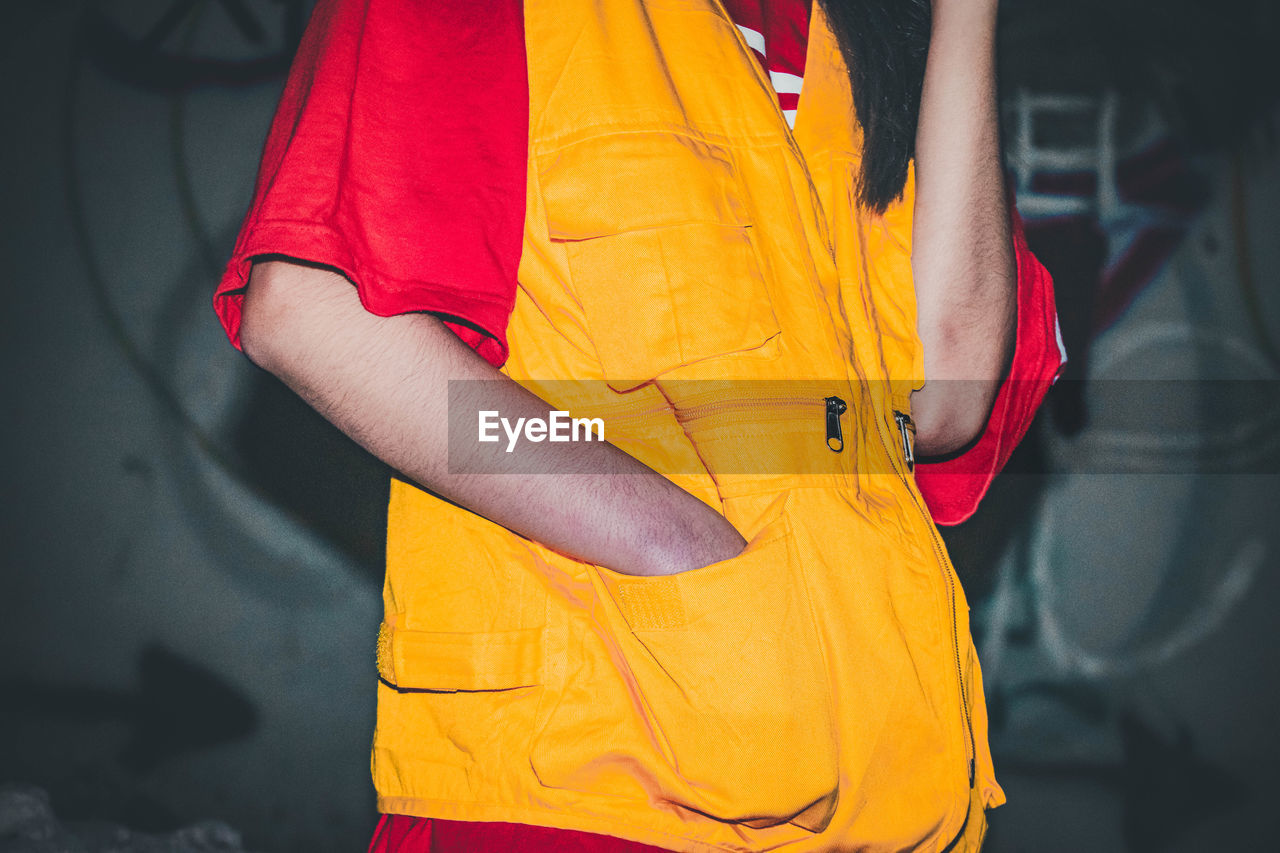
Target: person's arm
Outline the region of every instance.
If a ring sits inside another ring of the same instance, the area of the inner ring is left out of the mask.
[[[964,447],[982,432],[1006,372],[1014,338],[1016,307],[1016,275],[1009,212],[1000,153],[995,75],[995,35],[997,0],[933,0],[932,31],[922,94],[915,153],[916,188],[912,240],[912,265],[917,298],[917,328],[923,345],[925,385],[912,396],[912,413],[917,429],[917,452],[921,455],[944,455]]]
[[[525,467],[535,453],[537,469],[558,471],[553,475],[455,473],[481,467],[456,459],[451,472],[448,457],[449,380],[491,380],[464,383],[451,401],[465,410],[496,409],[505,417],[546,417],[551,407],[496,370],[431,314],[417,313],[380,317],[364,309],[354,286],[337,272],[283,261],[255,262],[244,299],[240,330],[241,348],[255,363],[273,373],[355,441],[413,481],[524,536],[578,559],[634,575],[672,574],[736,556],[746,542],[714,509],[606,442],[521,443],[508,459],[513,469]],[[476,444],[471,453],[497,447],[496,459],[504,458],[503,447]]]

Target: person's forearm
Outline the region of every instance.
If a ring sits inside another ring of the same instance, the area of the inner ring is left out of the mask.
[[[338,273],[274,260],[254,265],[244,304],[240,341],[248,357],[280,378],[345,433],[408,478],[520,534],[573,557],[630,574],[667,574],[694,568],[736,555],[745,543],[735,529],[713,509],[607,442],[522,443],[509,461],[516,471],[530,463],[519,454],[537,454],[536,469],[557,471],[554,475],[523,476],[451,472],[448,458],[449,380],[478,380],[455,386],[454,404],[466,410],[494,409],[506,417],[547,417],[551,407],[486,363],[433,316],[418,313],[382,318],[363,309],[354,286]]]
[[[924,350],[925,385],[912,398],[918,450],[922,455],[949,453],[964,446],[982,431],[1007,368],[1016,322],[1016,274],[1000,150],[995,75],[995,29],[997,0],[934,0],[932,32],[920,109],[915,158],[916,182],[912,258],[918,306],[917,324]]]

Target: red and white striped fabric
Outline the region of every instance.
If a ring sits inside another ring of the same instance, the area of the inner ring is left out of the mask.
[[[778,98],[780,107],[788,124],[793,127],[802,86],[808,40],[810,5],[806,0],[724,0],[724,6],[768,75]]]

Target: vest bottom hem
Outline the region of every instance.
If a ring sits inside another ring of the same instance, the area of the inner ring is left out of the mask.
[[[377,796],[377,810],[381,813],[466,822],[512,823],[605,835],[662,848],[677,853],[741,853],[752,848],[742,845],[728,846],[676,836],[610,818],[596,817],[550,810],[501,804],[465,803],[425,798]],[[958,853],[980,850],[987,830],[986,812],[979,794],[971,790],[971,810],[953,840],[949,833],[942,835],[934,849]]]

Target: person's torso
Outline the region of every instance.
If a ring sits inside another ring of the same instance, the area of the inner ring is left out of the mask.
[[[669,578],[632,578],[566,558],[401,482],[394,483],[391,505],[375,774],[382,810],[449,818],[521,821],[611,833],[676,850],[819,850],[856,839],[863,849],[942,849],[971,819],[971,782],[979,805],[997,802],[963,597],[902,457],[894,418],[921,372],[908,259],[889,222],[860,212],[854,200],[860,141],[836,43],[816,11],[794,132],[747,44],[718,3],[701,0],[602,3],[529,3],[525,10],[530,92],[529,185],[519,293],[509,328],[508,374],[575,414],[605,414],[606,437],[723,512],[750,542],[742,557]],[[888,217],[909,216],[909,195]]]

